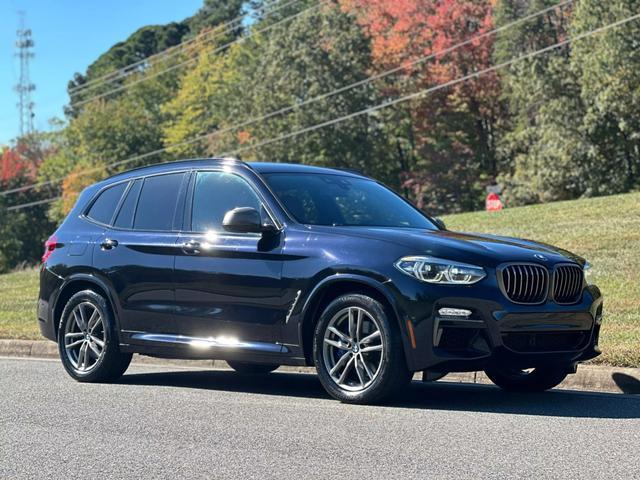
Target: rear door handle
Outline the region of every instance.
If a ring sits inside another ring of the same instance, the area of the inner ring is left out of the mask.
[[[110,250],[118,246],[118,241],[114,239],[105,239],[100,245],[103,250]]]
[[[194,240],[190,240],[182,244],[182,250],[187,254],[192,255],[199,254],[200,252],[200,243]]]

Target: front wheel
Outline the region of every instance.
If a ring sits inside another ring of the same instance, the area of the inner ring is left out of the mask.
[[[400,392],[412,377],[406,366],[399,329],[396,323],[378,301],[361,294],[348,294],[338,298],[327,306],[317,323],[314,335],[314,361],[320,381],[329,394],[342,402],[363,404],[379,402],[392,395]]]
[[[121,353],[118,345],[114,320],[111,310],[105,298],[91,290],[84,290],[73,295],[68,301],[62,313],[58,331],[58,347],[63,366],[69,375],[76,380],[82,382],[105,382],[115,380],[121,376],[128,367],[133,355]]]
[[[567,369],[561,369],[549,367],[542,367],[525,370],[516,368],[492,367],[485,370],[486,374],[493,383],[505,390],[516,392],[541,392],[557,386],[565,379],[568,374]]]

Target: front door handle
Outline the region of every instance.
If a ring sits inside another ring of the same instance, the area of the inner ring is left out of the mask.
[[[100,245],[103,251],[104,250],[110,250],[118,246],[118,241],[114,239],[105,239]]]
[[[182,250],[187,254],[191,255],[195,255],[200,253],[200,243],[194,240],[190,240],[182,244]]]

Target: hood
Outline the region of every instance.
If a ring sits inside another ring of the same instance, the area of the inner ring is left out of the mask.
[[[358,227],[328,227],[312,226],[313,231],[337,235],[382,241],[406,247],[406,255],[427,255],[484,266],[494,266],[506,262],[531,262],[547,266],[564,262],[573,262],[583,265],[585,260],[571,252],[546,244],[528,240],[484,234],[454,232],[450,231],[404,228]]]

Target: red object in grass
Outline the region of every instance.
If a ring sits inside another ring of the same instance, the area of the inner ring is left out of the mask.
[[[486,200],[486,211],[498,211],[503,210],[504,206],[498,194],[493,192],[492,192],[487,195]]]
[[[47,240],[44,245],[45,246],[45,250],[41,260],[42,260],[43,264],[49,258],[57,246],[57,238],[54,234],[47,239]]]

